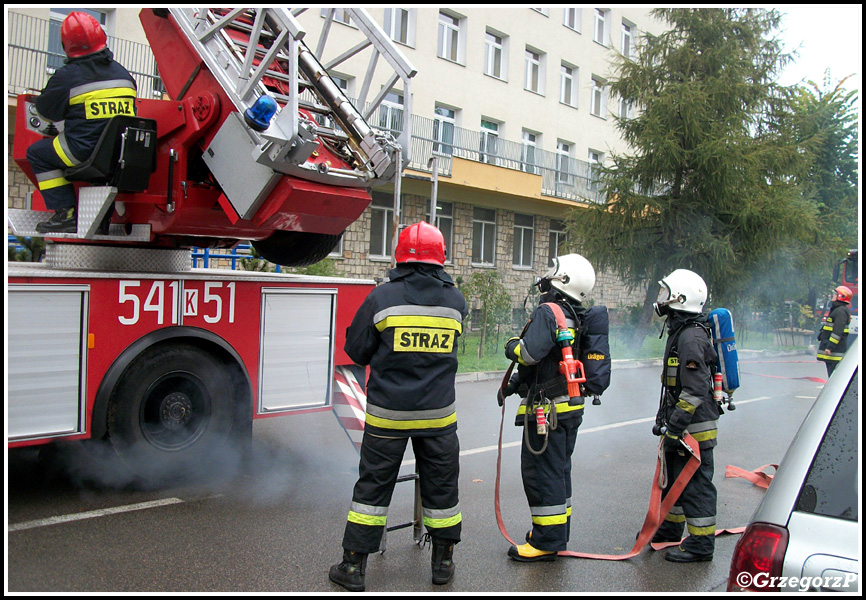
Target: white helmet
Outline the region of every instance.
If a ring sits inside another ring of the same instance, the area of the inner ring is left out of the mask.
[[[678,269],[658,282],[661,286],[657,306],[666,306],[672,310],[693,313],[701,313],[708,296],[708,287],[702,278],[692,271],[684,269]]]
[[[541,281],[548,280],[551,287],[559,291],[570,298],[580,302],[584,302],[595,285],[595,274],[594,269],[587,259],[578,254],[569,254],[554,258],[554,265],[544,276]]]

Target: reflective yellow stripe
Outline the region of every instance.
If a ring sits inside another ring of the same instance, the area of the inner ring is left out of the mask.
[[[52,143],[53,147],[59,158],[63,161],[65,165],[70,167],[76,164],[73,160],[71,160],[62,147],[60,143],[60,135],[54,138]]]
[[[457,515],[447,518],[441,518],[423,517],[423,522],[425,526],[436,528],[444,528],[456,525],[462,522],[462,513],[458,513]]]
[[[455,319],[444,317],[411,315],[413,316],[397,315],[391,315],[375,324],[378,331],[383,331],[387,328],[402,327],[426,327],[444,329],[450,329],[462,334],[462,326],[461,322]]]
[[[822,353],[819,353],[817,356],[818,359],[828,361],[840,361],[842,357],[841,355],[831,355],[829,356]]]
[[[567,401],[556,403],[556,412],[560,414],[582,409],[584,408],[585,404],[570,405]],[[526,404],[521,404],[518,409],[517,415],[522,415],[526,413]],[[549,414],[549,406],[545,406],[545,414]],[[530,414],[534,415],[534,411]]]
[[[695,440],[699,442],[717,438],[717,429],[713,429],[707,431],[695,433],[692,434]]]
[[[665,520],[670,522],[677,523],[684,523],[686,520],[684,514],[677,514],[669,513],[665,518]]]
[[[688,524],[687,529],[690,535],[700,535],[704,536],[715,535],[716,529],[715,525],[702,527],[699,527]]]
[[[694,414],[696,407],[686,401],[682,399],[678,401],[676,406],[690,414]]]
[[[351,511],[348,512],[348,521],[353,523],[370,526],[383,526],[386,524],[387,516],[381,516],[367,515]]]
[[[368,413],[365,416],[365,422],[370,425],[384,429],[406,430],[423,429],[432,429],[445,427],[456,422],[456,412],[445,417],[436,419],[412,420],[395,420],[374,416]]]
[[[558,514],[560,515],[544,516],[532,516],[532,520],[533,524],[542,525],[542,526],[557,525],[566,524],[568,515],[566,514]]]
[[[47,190],[59,187],[66,185],[71,185],[71,183],[63,177],[60,177],[38,182],[38,186],[40,190]]]

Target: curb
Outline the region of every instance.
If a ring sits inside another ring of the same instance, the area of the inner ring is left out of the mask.
[[[738,350],[738,356],[743,359],[744,355],[750,359],[766,357],[802,355],[811,356],[808,351],[800,350]],[[464,373],[458,373],[456,377],[456,383],[468,383],[495,380],[501,380],[507,370]],[[661,358],[653,359],[628,359],[612,360],[612,369],[628,369],[661,366],[662,362]]]

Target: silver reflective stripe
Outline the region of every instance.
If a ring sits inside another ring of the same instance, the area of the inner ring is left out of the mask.
[[[710,421],[689,424],[686,428],[686,431],[693,434],[717,429],[717,425],[718,421],[714,420]]]
[[[700,406],[704,400],[687,392],[682,391],[680,395],[679,399],[687,402],[696,408]]]
[[[704,517],[694,518],[686,517],[686,522],[690,525],[697,527],[703,527],[714,526],[716,523],[716,516],[711,516],[709,517]]]
[[[46,181],[57,178],[65,177],[65,171],[59,169],[46,172],[40,174],[36,174],[37,181]]]
[[[94,82],[74,87],[70,91],[70,99],[80,95],[99,90],[117,88],[129,88],[131,92],[135,95],[135,87],[133,83],[126,79],[118,79],[112,80]]]
[[[400,305],[384,309],[376,313],[373,318],[373,323],[378,323],[392,316],[429,316],[453,319],[458,322],[462,322],[462,317],[461,312],[453,308],[434,306],[412,305]]]
[[[423,517],[433,519],[448,519],[456,516],[461,513],[459,502],[458,504],[451,508],[445,509],[429,509],[422,506],[422,513]]]
[[[351,511],[361,514],[375,516],[387,516],[389,507],[387,506],[377,506],[362,504],[363,503],[352,502],[350,508]]]
[[[383,408],[372,404],[368,402],[366,412],[370,415],[381,418],[396,421],[425,420],[441,419],[450,415],[456,411],[456,402],[443,408],[417,411],[399,411]]]
[[[521,339],[519,343],[520,347],[520,357],[523,363],[529,366],[537,364],[538,360],[533,357],[526,348],[525,341]]]
[[[568,508],[566,504],[550,506],[530,506],[530,511],[533,516],[552,516],[565,514]]]

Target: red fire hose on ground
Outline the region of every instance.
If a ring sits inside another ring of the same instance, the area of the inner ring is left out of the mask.
[[[663,443],[660,443],[658,459],[651,489],[649,506],[643,524],[632,549],[625,554],[615,555],[568,551],[558,551],[558,556],[614,561],[625,560],[640,554],[650,541],[701,463],[698,443],[690,434],[686,433],[683,444],[690,454],[688,462],[670,489],[667,495],[662,499],[663,486],[659,485],[662,465]],[[498,527],[505,539],[513,545],[517,545],[507,532],[501,513],[500,494],[503,428],[505,416],[505,404],[503,401],[498,443],[497,467],[495,485],[495,513]],[[742,477],[765,489],[769,486],[772,476],[762,472],[767,468],[774,465],[765,465],[753,471],[749,471],[728,465],[726,469],[726,477]],[[716,535],[742,533],[746,527],[720,529],[716,531]],[[650,544],[653,550],[658,550],[681,543],[679,542]]]

